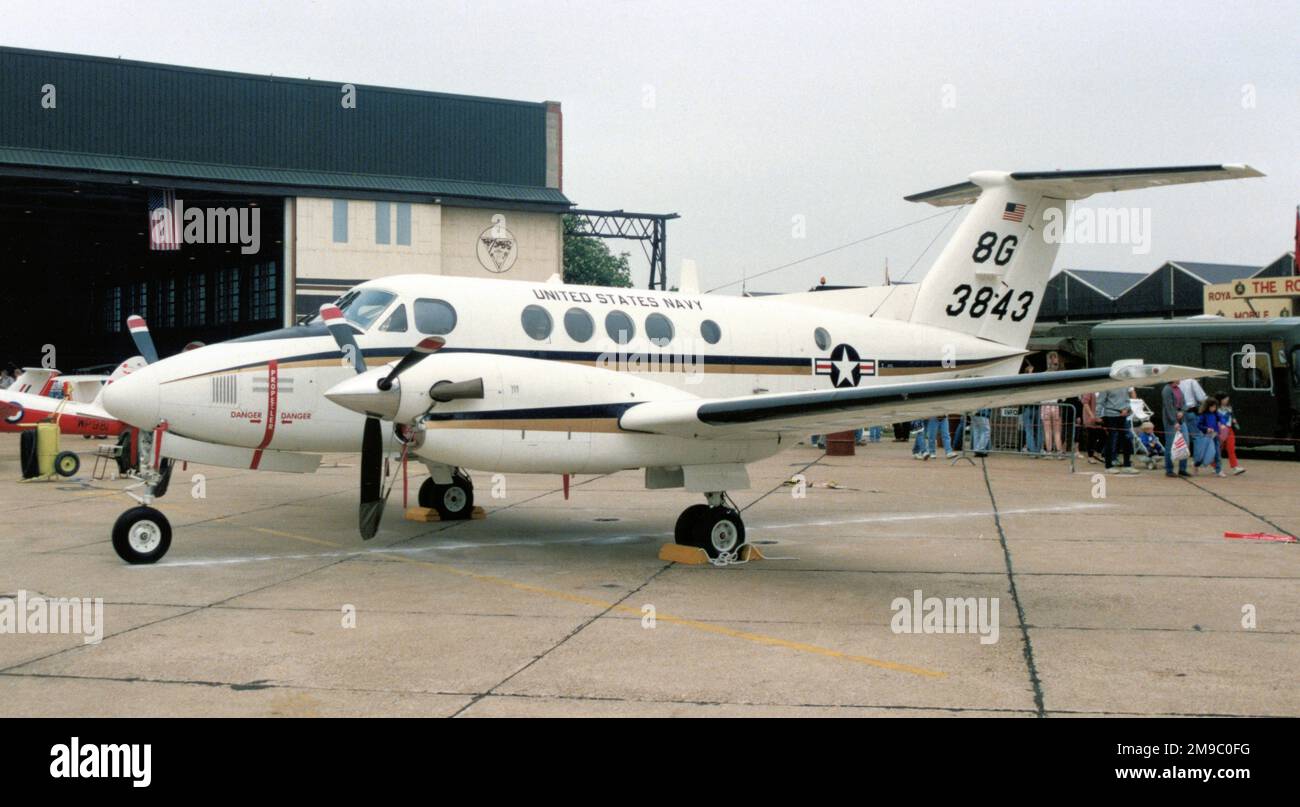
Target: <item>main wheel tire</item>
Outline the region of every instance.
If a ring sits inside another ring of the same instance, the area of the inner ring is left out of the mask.
[[[745,529],[739,512],[727,506],[708,507],[708,512],[695,520],[693,532],[693,544],[704,549],[709,556],[715,558],[724,552],[736,552],[745,541]]]
[[[74,476],[80,468],[80,460],[77,454],[70,451],[63,451],[56,455],[54,462],[54,469],[58,475],[66,478]]]
[[[26,430],[20,434],[20,458],[21,474],[24,479],[30,479],[39,475],[39,463],[37,457],[37,437],[34,430]]]
[[[119,557],[131,564],[152,564],[164,556],[170,547],[172,530],[168,520],[159,510],[146,506],[139,506],[126,511],[117,519],[112,532],[112,544]]]
[[[687,507],[679,516],[674,527],[674,542],[681,545],[703,547],[696,542],[694,535],[694,526],[709,511],[709,506],[705,504],[698,504]]]
[[[467,479],[456,475],[453,482],[449,485],[437,485],[433,506],[443,520],[462,520],[471,518],[473,509],[473,491],[472,484],[467,484]]]
[[[436,489],[438,486],[432,478],[426,478],[420,487],[417,496],[417,501],[420,507],[433,508],[437,497]]]

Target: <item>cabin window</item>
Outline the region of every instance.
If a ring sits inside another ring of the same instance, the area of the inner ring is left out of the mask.
[[[1270,357],[1267,353],[1252,351],[1234,353],[1231,364],[1232,368],[1232,386],[1234,390],[1249,391],[1271,391],[1273,386]]]
[[[720,341],[721,335],[721,331],[719,326],[715,321],[705,319],[700,326],[700,332],[703,339],[709,344],[716,344]]]
[[[428,335],[444,335],[451,332],[457,324],[457,315],[453,306],[443,300],[437,299],[417,299],[414,304],[414,311],[415,327],[420,333]]]
[[[617,310],[609,313],[605,319],[605,328],[608,336],[619,344],[628,344],[636,334],[632,319],[625,313]]]
[[[526,334],[533,339],[540,341],[548,339],[553,327],[553,322],[549,313],[542,307],[535,305],[529,305],[523,311],[521,317],[521,323]]]
[[[563,322],[566,332],[570,338],[577,342],[587,342],[594,335],[594,320],[588,312],[579,308],[571,308],[565,313]]]
[[[829,350],[831,343],[831,336],[825,328],[819,327],[814,330],[814,337],[815,343],[820,350]]]
[[[406,332],[408,328],[406,309],[404,305],[400,303],[379,329],[382,332]]]
[[[658,313],[653,313],[647,316],[645,323],[646,334],[651,343],[659,347],[667,346],[673,338],[674,330],[672,323],[666,316]]]

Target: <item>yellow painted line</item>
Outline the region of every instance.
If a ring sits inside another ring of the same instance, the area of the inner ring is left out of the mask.
[[[658,612],[655,619],[705,632],[743,640],[762,645],[782,648],[861,664],[895,672],[902,672],[930,678],[945,678],[947,674],[940,671],[853,654],[803,642],[793,641]],[[615,611],[641,617],[641,609],[595,598],[469,571],[445,564],[412,558],[390,552],[380,551],[375,554],[481,582],[602,609]],[[341,549],[340,544],[290,532],[258,527],[248,527],[247,529],[266,534],[294,539]]]
[[[252,531],[279,537],[285,537],[324,546],[335,548],[342,548],[341,544],[325,540],[283,531],[266,528],[256,527],[243,527]],[[227,520],[223,518],[215,520],[222,521]]]
[[[946,673],[915,666],[847,653],[807,643],[787,640],[772,636],[734,629],[719,625],[657,612],[656,619],[706,632],[744,640],[763,645],[783,648],[862,664],[890,671],[903,672],[930,678],[945,678]],[[379,553],[397,560],[424,566],[478,581],[554,598],[634,615],[641,616],[640,608],[612,603],[593,598],[459,569],[451,566],[387,553]]]

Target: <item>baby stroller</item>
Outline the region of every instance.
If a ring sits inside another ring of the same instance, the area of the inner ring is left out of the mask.
[[[1154,470],[1157,466],[1157,460],[1162,458],[1165,448],[1160,440],[1158,431],[1152,433],[1149,445],[1142,440],[1142,425],[1151,421],[1153,413],[1140,398],[1130,398],[1129,436],[1133,449],[1133,454],[1144,461],[1148,470]]]

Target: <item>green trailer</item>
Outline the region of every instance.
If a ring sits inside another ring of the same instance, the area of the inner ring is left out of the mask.
[[[1231,394],[1235,415],[1240,423],[1238,442],[1244,445],[1285,444],[1300,450],[1300,317],[1259,320],[1232,320],[1214,317],[1173,320],[1120,320],[1097,324],[1089,334],[1087,356],[1089,366],[1107,366],[1116,360],[1138,358],[1148,362],[1177,364],[1223,371],[1225,376],[1201,381],[1208,394]],[[1140,395],[1156,414],[1161,410],[1159,388],[1138,389]]]

